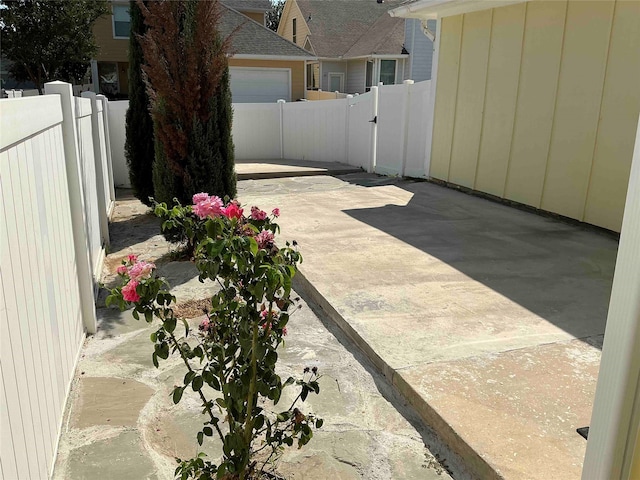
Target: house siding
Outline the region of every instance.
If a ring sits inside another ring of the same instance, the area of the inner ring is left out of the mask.
[[[365,93],[366,60],[360,59],[358,60],[351,60],[347,62],[347,70],[346,93]]]
[[[294,101],[305,98],[304,72],[305,70],[305,61],[287,61],[265,60],[259,60],[239,59],[229,58],[229,67],[236,67],[285,68],[291,70],[291,99]]]
[[[302,13],[299,8],[295,0],[287,0],[278,29],[278,34],[293,43],[293,18],[297,19],[296,26],[296,44],[300,46],[304,46],[306,40],[310,33],[310,32]]]
[[[242,14],[250,18],[258,23],[262,25],[265,25],[265,14],[262,12],[258,12],[240,11]]]
[[[415,81],[421,81],[431,79],[433,48],[433,43],[423,32],[420,19],[405,19],[405,47],[410,54],[410,58],[405,69],[405,79],[411,79]],[[429,20],[429,26],[431,30],[435,32],[435,21]]]
[[[616,231],[620,230],[640,104],[640,55],[640,2],[614,1],[529,2],[442,19],[430,176]]]
[[[128,55],[129,39],[118,39],[114,38],[113,33],[112,15],[108,14],[103,16],[96,20],[93,30],[96,42],[99,47],[98,53],[95,58],[98,61],[121,62],[128,62]]]
[[[346,74],[347,72],[347,61],[321,61],[321,68],[320,66],[321,78],[320,89],[325,91],[329,91],[329,73],[340,73],[344,74],[344,87],[346,87],[348,79]]]

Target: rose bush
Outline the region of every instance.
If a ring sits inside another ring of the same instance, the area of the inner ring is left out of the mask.
[[[296,307],[296,300],[291,298],[292,280],[302,259],[294,242],[279,248],[274,241],[279,228],[274,220],[280,214],[277,208],[270,215],[254,206],[247,217],[237,201],[223,202],[220,198],[201,193],[194,196],[192,206],[178,206],[168,209],[165,204],[155,204],[155,214],[164,219],[163,230],[170,230],[193,246],[194,259],[201,281],[208,279],[215,281],[220,289],[212,295],[210,309],[196,331],[191,330],[188,322],[175,316],[172,306],[176,300],[165,281],[156,274],[154,264],[131,256],[117,269],[121,285],[111,291],[106,304],[117,304],[122,310],[133,305],[133,317],[143,316],[149,323],[158,318],[159,326],[151,336],[154,347],[152,358],[155,366],[175,353],[181,357],[186,369],[183,383],[172,390],[173,403],[178,403],[188,388],[197,393],[201,401],[205,418],[202,430],[196,434],[200,445],[206,437],[217,435],[224,445],[220,462],[206,460],[203,453],[189,460],[179,460],[176,476],[182,479],[240,479],[259,478],[285,445],[302,447],[312,438],[313,429],[322,426],[322,420],[311,414],[303,414],[296,406],[299,400],[304,401],[310,392],[319,393],[318,370],[305,368],[300,379],[289,377],[284,382],[276,372],[277,350],[284,340],[290,315]],[[283,409],[277,407],[285,388],[294,385],[299,389],[292,403]],[[178,334],[178,321],[184,329]]]

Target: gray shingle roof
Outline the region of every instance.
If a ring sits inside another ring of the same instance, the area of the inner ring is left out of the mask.
[[[404,19],[391,17],[386,12],[400,4],[403,0],[387,0],[383,3],[378,3],[374,0],[296,0],[310,30],[310,42],[316,55],[320,57],[353,57],[374,54],[401,54],[404,40]]]
[[[236,10],[242,11],[263,10],[265,11],[271,9],[271,4],[269,0],[221,0],[223,4],[227,6]]]
[[[234,55],[263,55],[293,57],[311,57],[310,53],[285,39],[281,37],[271,30],[243,15],[231,8],[227,7],[223,7],[223,14],[220,21],[219,27],[221,35],[226,37],[236,30],[232,38],[231,53]]]

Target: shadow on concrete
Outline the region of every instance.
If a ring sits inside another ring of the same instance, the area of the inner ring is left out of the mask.
[[[111,239],[110,252],[114,253],[136,244],[144,242],[152,237],[161,234],[161,220],[152,213],[150,212],[130,218],[112,221],[109,225],[110,239]]]
[[[392,184],[414,194],[407,206],[388,205],[380,208],[345,210],[348,215],[398,239],[443,262],[539,316],[577,338],[583,338],[604,333],[618,243],[613,236],[598,232],[588,226],[572,225],[429,183],[395,179],[379,180],[375,177],[353,175],[339,178],[358,185],[375,186],[379,181],[386,185]]]
[[[464,462],[441,441],[433,430],[425,424],[418,413],[401,395],[375,366],[361,349],[329,318],[327,313],[315,302],[305,288],[304,283],[294,278],[294,290],[308,306],[324,326],[367,372],[372,378],[378,391],[386,401],[390,403],[402,416],[420,435],[423,443],[453,478],[463,480],[471,477],[463,466]]]

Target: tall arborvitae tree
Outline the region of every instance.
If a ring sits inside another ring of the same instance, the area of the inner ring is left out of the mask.
[[[149,109],[149,99],[142,76],[143,54],[139,39],[146,31],[143,15],[135,0],[131,0],[129,8],[131,23],[131,29],[129,43],[129,70],[128,74],[129,92],[129,107],[126,114],[126,136],[125,149],[130,181],[136,197],[145,204],[151,205],[149,198],[154,196],[152,169],[154,161],[154,148],[153,123]]]
[[[227,55],[230,39],[223,40],[217,29],[222,12],[218,1],[179,0],[162,0],[145,3],[138,0],[138,5],[143,13],[147,30],[141,41],[145,60],[144,73],[152,109],[155,139],[155,161],[153,171],[154,196],[157,201],[171,203],[175,197],[182,203],[190,203],[193,193],[204,192],[222,197],[236,195],[236,179],[234,169],[234,152],[231,134],[232,112]]]

